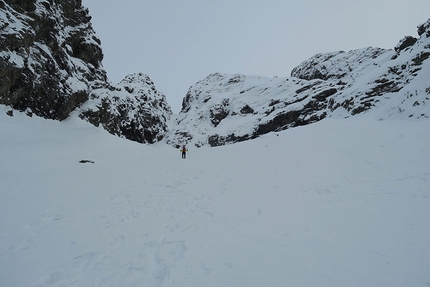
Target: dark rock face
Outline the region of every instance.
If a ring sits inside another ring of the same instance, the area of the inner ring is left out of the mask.
[[[253,114],[254,112],[254,111],[249,105],[245,105],[240,111],[241,114]]]
[[[398,53],[404,50],[409,47],[413,46],[417,41],[418,39],[414,37],[410,36],[406,36],[396,45],[394,49]]]
[[[249,135],[239,136],[237,136],[233,133],[230,134],[226,136],[220,136],[219,134],[215,134],[208,137],[208,144],[212,147],[222,146],[231,143],[239,142],[249,140],[254,138],[256,138]]]
[[[63,120],[77,107],[87,100],[89,96],[88,89],[93,82],[106,82],[106,72],[100,68],[103,55],[98,38],[96,37],[91,25],[88,10],[82,7],[81,1],[52,1],[51,3],[32,0],[24,1],[1,1],[0,8],[6,15],[6,19],[1,19],[0,26],[1,30],[0,39],[1,46],[0,63],[0,104],[8,105],[18,110],[30,110],[39,116],[51,119]]]
[[[210,110],[210,118],[211,122],[214,127],[218,126],[219,123],[228,116],[229,112],[229,101],[228,99],[224,99],[220,104],[217,104],[211,107]]]
[[[15,109],[46,118],[60,120],[67,118],[73,110],[77,110],[80,118],[88,121],[96,126],[100,125],[113,134],[143,143],[152,143],[162,139],[167,129],[167,122],[172,112],[163,95],[157,91],[152,81],[144,74],[130,75],[117,86],[113,86],[109,83],[101,63],[103,58],[101,44],[92,27],[88,10],[82,6],[81,0],[54,0],[50,1],[22,0],[0,0],[0,10],[7,16],[0,19],[0,104],[7,105]]]
[[[429,38],[430,36],[430,19],[426,22],[422,24],[417,27],[417,32],[419,36],[422,36],[424,33],[427,38]]]

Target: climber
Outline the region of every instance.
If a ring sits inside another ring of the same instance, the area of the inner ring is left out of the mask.
[[[185,145],[183,145],[180,150],[180,151],[182,154],[182,158],[184,159],[186,158],[186,154],[188,151],[188,150]]]

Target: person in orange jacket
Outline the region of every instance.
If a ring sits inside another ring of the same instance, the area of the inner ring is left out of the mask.
[[[182,154],[182,159],[185,159],[186,158],[186,154],[188,151],[188,150],[185,145],[183,145],[180,150],[180,151]]]

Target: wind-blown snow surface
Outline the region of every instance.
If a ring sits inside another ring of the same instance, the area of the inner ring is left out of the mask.
[[[430,120],[376,121],[371,113],[345,120],[329,119],[307,126],[267,135],[255,140],[217,148],[190,149],[188,160],[181,160],[178,150],[163,144],[148,146],[118,138],[73,117],[61,122],[28,117],[16,112],[13,117],[7,117],[5,106],[0,106],[1,161],[0,166],[0,286],[15,287],[50,286],[207,286],[428,286],[430,282],[430,184]],[[96,163],[79,164],[85,159]]]

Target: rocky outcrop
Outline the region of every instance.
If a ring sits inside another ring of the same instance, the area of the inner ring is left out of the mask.
[[[102,65],[103,54],[101,44],[92,27],[88,10],[83,7],[80,0],[49,1],[35,0],[20,1],[16,0],[0,1],[0,104],[7,105],[15,109],[46,118],[60,120],[67,118],[73,111],[77,111],[80,118],[88,121],[96,126],[100,125],[113,134],[143,143],[152,143],[162,139],[167,129],[167,123],[171,110],[164,97],[156,88],[148,76],[141,74],[130,75],[116,86],[109,83]]]
[[[407,48],[412,46],[416,43],[418,39],[414,37],[410,36],[406,36],[401,40],[400,40],[398,44],[395,46],[394,50],[398,53],[399,53]]]
[[[115,87],[96,89],[92,91],[91,98],[81,109],[80,117],[97,126],[101,125],[105,129],[111,133],[131,140],[143,143],[153,143],[162,140],[167,130],[167,123],[172,113],[170,106],[167,104],[165,96],[156,89],[154,84],[147,74],[138,73],[129,75]]]
[[[417,32],[419,36],[422,36],[424,33],[427,38],[429,38],[430,36],[430,19],[428,19],[427,22],[426,22],[422,24],[417,27]]]
[[[314,80],[318,79],[326,81],[330,80],[335,82],[341,80],[344,82],[348,82],[353,80],[355,76],[362,74],[362,72],[372,66],[376,62],[381,61],[377,58],[383,56],[390,58],[393,54],[393,51],[379,48],[368,47],[363,49],[352,50],[348,52],[341,51],[321,54],[318,54],[305,61],[291,71],[291,77],[293,77],[305,80]]]
[[[8,105],[17,110],[30,110],[35,114],[46,118],[61,120],[67,118],[71,111],[89,99],[89,91],[93,85],[106,82],[106,73],[101,67],[103,55],[99,40],[92,29],[88,10],[81,6],[81,1],[41,1],[29,0],[27,1],[0,1],[1,12],[4,16],[0,17],[0,75],[0,103]]]

